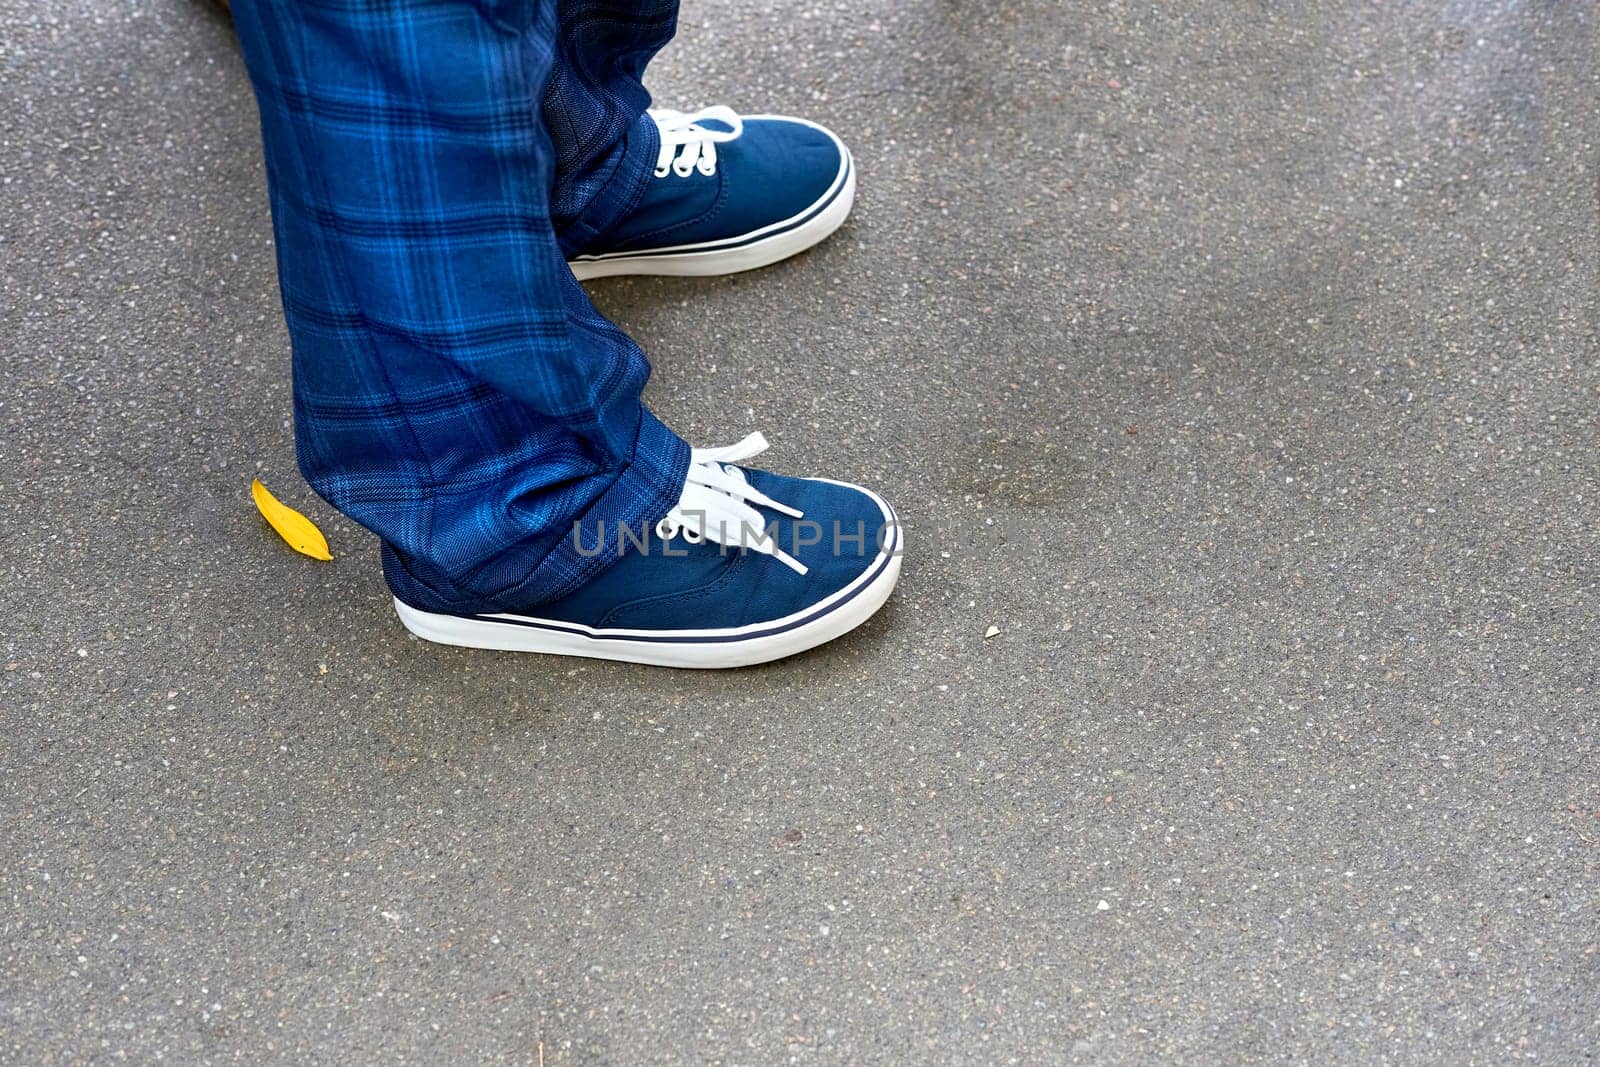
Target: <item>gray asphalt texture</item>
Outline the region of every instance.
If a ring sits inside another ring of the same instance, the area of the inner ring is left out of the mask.
[[[765,668],[707,675],[433,647],[406,636],[389,607],[372,541],[303,486],[292,459],[289,376],[253,104],[226,18],[195,2],[0,3],[0,589],[0,1061],[611,1063],[1593,1062],[1600,1043],[1600,338],[1596,12],[1584,4],[1436,0],[1265,5],[946,0],[687,0],[680,36],[649,77],[661,103],[803,113],[839,129],[858,153],[862,192],[851,224],[815,252],[746,277],[596,283],[596,301],[653,354],[652,407],[696,443],[767,432],[773,469],[850,478],[882,489],[906,517],[911,547],[897,598],[862,630],[816,653]],[[338,559],[321,565],[289,552],[253,511],[246,486],[256,475],[327,530]]]

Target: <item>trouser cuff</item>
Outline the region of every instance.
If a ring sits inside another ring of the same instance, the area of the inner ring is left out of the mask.
[[[655,122],[646,114],[641,114],[625,136],[618,160],[611,176],[576,219],[556,234],[562,251],[568,259],[583,252],[612,229],[636,208],[653,173],[660,148],[660,132]]]

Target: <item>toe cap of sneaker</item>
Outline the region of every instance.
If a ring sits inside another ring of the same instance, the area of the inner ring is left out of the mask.
[[[723,224],[731,230],[747,232],[802,216],[817,209],[842,189],[851,159],[840,138],[824,127],[799,119],[779,116],[758,116],[745,119],[743,136],[725,148],[735,155],[728,168],[729,191],[723,206]]]
[[[751,484],[771,497],[803,512],[803,519],[779,521],[774,527],[779,546],[808,568],[803,577],[786,566],[771,568],[764,581],[772,615],[789,613],[775,609],[797,610],[806,603],[824,600],[862,578],[896,543],[893,513],[877,496],[857,486],[823,479],[786,477],[761,471],[750,471]]]

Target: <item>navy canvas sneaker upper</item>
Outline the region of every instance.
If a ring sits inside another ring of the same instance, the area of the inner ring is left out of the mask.
[[[573,595],[535,608],[537,616],[601,628],[671,630],[745,627],[790,618],[865,579],[874,565],[882,567],[897,538],[891,512],[874,496],[857,487],[824,480],[786,477],[757,470],[744,470],[752,487],[804,513],[799,519],[761,508],[775,545],[804,568],[804,572],[754,548],[691,540],[680,534],[663,540],[656,529],[649,530],[642,552],[629,540],[621,560]],[[580,531],[579,536],[592,537],[596,531]]]
[[[571,264],[580,278],[622,273],[714,274],[746,269],[792,255],[833,232],[848,213],[854,191],[853,159],[841,140],[828,129],[803,119],[766,115],[741,117],[723,106],[691,114],[653,110],[648,117],[660,127],[661,146],[655,171],[635,208],[576,255]]]

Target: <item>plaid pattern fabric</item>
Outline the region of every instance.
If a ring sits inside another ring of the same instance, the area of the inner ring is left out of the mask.
[[[567,268],[557,233],[597,232],[636,201],[655,159],[639,72],[673,29],[673,5],[663,0],[482,0],[235,0],[235,19],[260,108],[283,300],[293,347],[296,441],[301,470],[321,496],[384,540],[386,568],[437,611],[524,608],[575,590],[615,558],[613,550],[585,558],[569,536],[574,521],[650,522],[675,503],[688,461],[687,447],[643,408],[639,397],[650,368],[640,349],[596,311]]]
[[[544,98],[543,117],[557,152],[553,218],[566,255],[580,251],[634,207],[645,188],[659,148],[659,133],[654,123],[642,118],[650,100],[640,81],[646,63],[674,34],[679,0],[559,0],[558,57]]]

